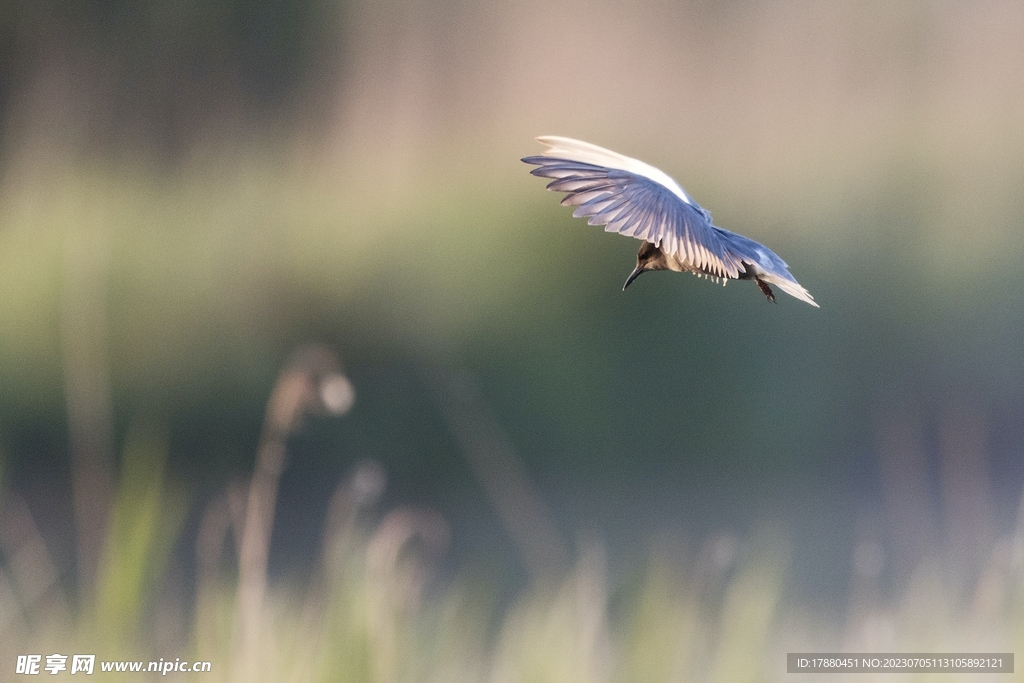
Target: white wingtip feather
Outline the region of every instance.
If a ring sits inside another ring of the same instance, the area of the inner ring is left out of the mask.
[[[779,278],[762,276],[763,279],[778,287],[788,294],[813,306],[820,308],[819,304],[815,302],[812,296],[804,287],[795,282]]]
[[[540,136],[535,139],[549,148],[542,153],[545,156],[567,159],[584,163],[627,171],[646,177],[666,187],[688,204],[693,203],[689,197],[679,184],[664,172],[646,163],[587,142],[560,136]]]

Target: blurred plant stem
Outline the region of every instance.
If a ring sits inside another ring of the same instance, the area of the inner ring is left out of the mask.
[[[174,541],[177,537],[188,506],[165,481],[164,471],[167,454],[167,435],[161,429],[148,425],[136,425],[131,430],[125,443],[117,492],[112,506],[97,575],[94,612],[96,635],[105,643],[121,649],[137,643],[141,617],[152,593],[152,588],[165,568]]]
[[[719,618],[719,632],[712,680],[722,683],[754,682],[763,680],[763,671],[771,670],[764,658],[770,650],[772,629],[776,621],[776,613],[790,561],[791,544],[787,536],[780,527],[766,524],[752,532],[745,559],[740,563],[735,576],[727,587]]]
[[[267,563],[279,481],[284,466],[288,436],[297,429],[305,412],[324,412],[340,414],[351,408],[354,395],[351,385],[341,372],[337,357],[323,346],[311,345],[296,351],[279,375],[268,402],[254,473],[249,488],[246,510],[239,549],[239,578],[237,606],[236,658],[233,669],[238,681],[250,681],[255,676],[263,608],[267,587]]]
[[[105,229],[89,229],[76,223],[69,232],[64,254],[64,280],[61,300],[60,325],[72,476],[72,491],[77,538],[78,588],[80,605],[90,604],[96,581],[97,566],[106,528],[113,482],[112,450],[113,414],[111,395],[107,323],[106,284],[110,254],[110,237]],[[78,220],[87,222],[90,218],[89,203],[83,200]]]
[[[558,577],[569,565],[568,552],[546,504],[536,491],[514,446],[490,408],[474,377],[465,372],[453,377],[436,371],[424,373],[448,426],[460,445],[464,456],[502,521],[518,551],[523,564],[534,581],[545,582]]]
[[[27,503],[17,491],[7,491],[0,501],[0,554],[7,558],[6,573],[0,568],[0,640],[4,639],[6,627],[15,625],[24,626],[29,615],[34,619],[52,620],[65,624],[71,623],[69,610],[59,583],[59,576],[42,535],[32,516]]]

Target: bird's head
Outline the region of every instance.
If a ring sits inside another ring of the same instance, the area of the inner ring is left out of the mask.
[[[641,245],[637,255],[637,265],[628,277],[623,286],[624,291],[630,284],[631,282],[644,272],[652,270],[664,270],[669,269],[664,252],[657,246],[650,242],[644,241]]]

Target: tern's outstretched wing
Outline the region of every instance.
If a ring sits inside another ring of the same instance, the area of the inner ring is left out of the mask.
[[[555,157],[536,156],[524,158],[524,162],[539,166],[531,171],[533,175],[554,179],[546,187],[551,190],[568,193],[561,203],[568,206],[575,206],[574,217],[587,217],[591,225],[606,225],[606,231],[616,232],[650,242],[676,257],[680,262],[699,272],[735,279],[745,272],[739,260],[729,253],[710,221],[709,215],[701,207],[684,199],[670,188],[650,178],[630,171]]]

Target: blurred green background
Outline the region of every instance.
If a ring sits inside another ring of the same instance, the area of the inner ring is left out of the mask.
[[[270,585],[304,585],[321,551],[330,496],[361,462],[377,462],[388,479],[379,511],[410,507],[438,512],[452,532],[430,582],[442,605],[461,581],[480,582],[481,603],[512,605],[537,584],[508,516],[538,514],[571,559],[599,547],[610,593],[641,583],[656,593],[662,565],[698,575],[703,552],[756,558],[764,538],[775,539],[767,579],[737,571],[738,593],[720,605],[722,616],[763,578],[782,596],[767,613],[790,651],[861,646],[1007,650],[1018,631],[983,610],[992,576],[1002,591],[1019,582],[1023,551],[1017,519],[1024,474],[1024,293],[1017,276],[1024,247],[1024,8],[1018,2],[540,2],[243,0],[136,2],[55,0],[0,4],[0,449],[0,502],[25,501],[73,612],[84,601],[82,507],[74,502],[75,452],[118,479],[138,425],[154,430],[168,531],[152,594],[193,615],[196,539],[212,500],[251,475],[267,401],[293,348],[316,341],[337,353],[357,395],[350,414],[309,417],[289,438],[270,547]],[[818,311],[785,296],[773,307],[747,282],[721,288],[687,277],[652,273],[622,293],[638,245],[575,220],[518,159],[539,152],[540,133],[577,137],[647,161],[670,174],[725,227],[770,245],[822,306]],[[976,642],[915,641],[894,614],[914,601],[922,570],[952,602],[939,624],[981,613]],[[458,428],[460,410],[468,439],[487,433],[482,449],[521,476],[538,511],[503,513],[494,492],[515,482],[487,479]],[[26,644],[49,624],[21,597]],[[121,511],[132,506],[103,488],[91,498]],[[448,391],[462,381],[477,387],[464,404]]]

